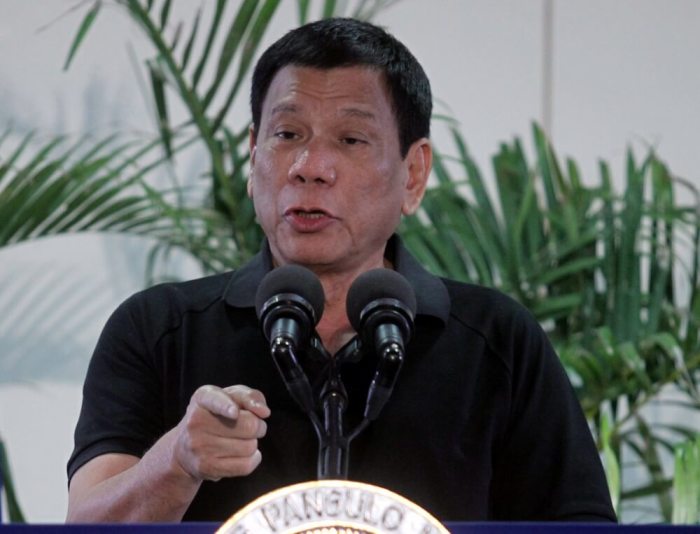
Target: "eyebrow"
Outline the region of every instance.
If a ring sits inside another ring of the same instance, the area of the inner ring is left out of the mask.
[[[376,115],[369,111],[357,108],[346,108],[340,110],[340,114],[345,116],[352,117],[356,117],[361,119],[365,119],[373,121],[376,120]]]
[[[353,107],[340,109],[339,114],[348,117],[354,117],[372,121],[376,120],[376,116],[373,112]],[[298,105],[291,103],[281,103],[272,108],[271,113],[272,116],[283,113],[297,113],[300,109]]]
[[[271,111],[271,115],[282,113],[294,113],[299,111],[299,107],[295,104],[289,103],[282,103],[275,106]]]

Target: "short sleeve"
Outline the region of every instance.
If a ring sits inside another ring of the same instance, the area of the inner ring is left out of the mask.
[[[494,502],[499,509],[494,511],[499,519],[610,521],[615,519],[599,455],[580,405],[561,363],[541,327],[527,311],[523,310],[514,319],[511,352],[512,373],[511,396],[511,410],[507,431],[499,453],[494,475]]]
[[[138,318],[142,294],[137,294],[118,307],[108,320],[102,332],[90,362],[84,384],[82,406],[74,437],[75,447],[68,464],[68,480],[80,467],[93,458],[106,453],[123,453],[141,457],[164,432],[160,381],[154,367],[152,357]]]

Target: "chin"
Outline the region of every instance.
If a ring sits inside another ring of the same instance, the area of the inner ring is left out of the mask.
[[[289,241],[283,246],[278,248],[279,254],[279,259],[285,263],[295,263],[301,265],[316,265],[328,261],[330,255],[319,246],[298,245],[293,247]]]
[[[342,251],[339,251],[337,247],[339,239],[331,239],[327,236],[321,236],[317,234],[306,234],[308,235],[280,236],[277,241],[277,249],[280,255],[280,259],[287,263],[293,263],[303,265],[325,265],[332,264],[342,256]]]
[[[318,266],[320,267],[333,264],[335,259],[331,254],[324,253],[317,251],[296,251],[292,253],[284,254],[287,263],[291,263],[311,267]]]

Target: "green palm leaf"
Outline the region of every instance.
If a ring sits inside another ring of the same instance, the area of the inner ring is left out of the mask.
[[[13,479],[10,468],[9,462],[7,457],[6,448],[2,438],[0,438],[0,487],[4,487],[5,495],[8,508],[8,518],[11,523],[24,523],[25,519],[18,502]]]
[[[634,499],[647,494],[656,494],[662,516],[670,518],[670,475],[663,472],[662,458],[668,458],[677,442],[698,429],[693,427],[674,429],[663,422],[649,424],[643,414],[652,403],[659,402],[664,390],[673,387],[683,395],[683,406],[700,413],[700,391],[698,387],[700,314],[698,276],[700,249],[700,195],[695,194],[696,204],[679,205],[675,198],[675,188],[686,183],[676,179],[652,152],[638,163],[630,150],[627,160],[625,189],[619,194],[614,190],[610,168],[601,161],[599,184],[585,185],[575,163],[569,159],[563,167],[541,129],[533,125],[535,157],[531,163],[518,140],[502,144],[492,163],[497,189],[489,192],[456,127],[450,125],[458,156],[451,158],[436,150],[435,161],[436,184],[429,189],[417,218],[404,221],[402,231],[408,246],[422,262],[441,275],[497,287],[527,305],[548,330],[588,417],[594,425],[610,469],[614,470],[622,442],[646,471],[650,483],[630,489],[624,473],[608,472],[611,481],[620,478],[621,511]],[[690,291],[690,307],[679,300],[674,285],[680,280]],[[683,247],[691,261],[687,266],[676,257]],[[601,438],[602,422],[607,421],[606,437]]]
[[[143,171],[138,170],[137,163],[154,149],[153,145],[134,150],[131,144],[116,144],[112,138],[99,141],[80,140],[69,145],[66,140],[52,140],[39,146],[33,154],[27,154],[33,135],[24,138],[0,167],[0,246],[6,246],[33,239],[72,232],[103,231],[148,234],[159,220],[159,213],[153,204],[142,194]],[[8,141],[0,145],[0,155],[4,151]]]

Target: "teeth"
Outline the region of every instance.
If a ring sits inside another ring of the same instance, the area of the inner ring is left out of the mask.
[[[323,217],[325,213],[319,212],[307,212],[299,211],[298,210],[297,215],[302,217],[303,218],[315,219],[319,219]]]

